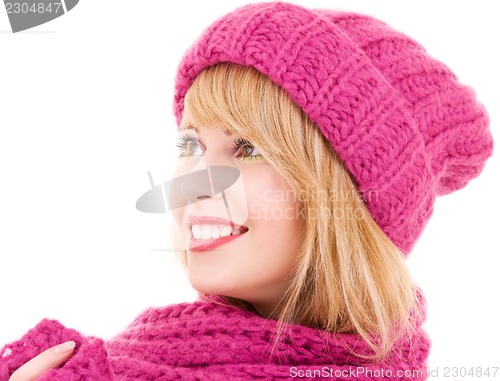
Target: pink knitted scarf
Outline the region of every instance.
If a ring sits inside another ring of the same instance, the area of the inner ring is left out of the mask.
[[[13,372],[27,361],[49,347],[72,339],[78,344],[74,354],[62,367],[47,372],[40,380],[105,380],[247,380],[256,379],[267,380],[306,379],[377,380],[424,380],[426,376],[426,360],[430,345],[427,337],[419,325],[417,333],[410,342],[407,338],[397,343],[390,355],[382,362],[372,364],[353,355],[347,347],[354,348],[357,353],[368,353],[368,348],[357,336],[345,334],[337,335],[299,325],[289,325],[282,335],[283,339],[272,352],[277,322],[237,308],[200,300],[192,303],[183,303],[161,308],[150,308],[139,315],[125,331],[108,341],[93,337],[86,337],[74,330],[65,328],[58,321],[45,319],[18,341],[4,347],[0,352],[0,381],[6,381]]]

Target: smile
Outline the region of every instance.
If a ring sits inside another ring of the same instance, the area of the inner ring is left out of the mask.
[[[187,220],[191,235],[188,244],[188,249],[195,251],[203,251],[212,249],[239,237],[246,233],[249,229],[245,226],[241,225],[237,225],[229,221],[217,217],[207,216],[189,216]]]

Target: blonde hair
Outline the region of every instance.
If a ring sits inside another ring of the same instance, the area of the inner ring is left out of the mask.
[[[319,129],[284,90],[253,68],[227,63],[220,63],[204,70],[195,79],[184,100],[185,111],[193,121],[205,127],[228,129],[237,133],[258,147],[264,159],[277,170],[297,194],[307,196],[300,200],[306,225],[305,239],[298,254],[295,270],[289,280],[289,287],[279,304],[278,336],[287,323],[296,323],[330,332],[358,334],[373,350],[373,359],[378,360],[386,355],[400,336],[410,334],[414,327],[411,317],[419,312],[416,289],[409,275],[402,254],[372,218],[356,189],[354,180]],[[229,304],[257,312],[249,303],[229,296],[220,296]],[[187,256],[184,250],[184,264]]]

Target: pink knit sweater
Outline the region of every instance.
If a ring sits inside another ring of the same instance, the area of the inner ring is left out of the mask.
[[[353,347],[359,353],[368,353],[366,347],[357,336],[344,334],[336,335],[299,325],[290,325],[283,335],[284,339],[271,354],[277,321],[265,319],[254,314],[237,308],[200,300],[192,303],[183,303],[161,308],[150,308],[139,315],[125,331],[108,341],[93,337],[85,337],[73,329],[66,328],[57,321],[45,319],[18,341],[4,347],[0,352],[0,381],[6,381],[17,368],[42,351],[63,341],[74,340],[77,344],[75,353],[62,367],[49,371],[39,380],[104,380],[241,380],[330,379],[353,380],[424,380],[426,376],[426,360],[430,345],[427,337],[420,327],[411,341],[407,338],[399,342],[386,360],[377,364],[371,364],[356,357],[345,346]]]

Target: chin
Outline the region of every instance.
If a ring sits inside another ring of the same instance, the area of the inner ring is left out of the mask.
[[[227,287],[222,287],[220,284],[212,282],[207,282],[205,278],[205,280],[201,279],[191,279],[190,277],[190,282],[192,287],[198,292],[206,295],[210,294],[211,295],[225,295],[225,291],[227,291]]]

